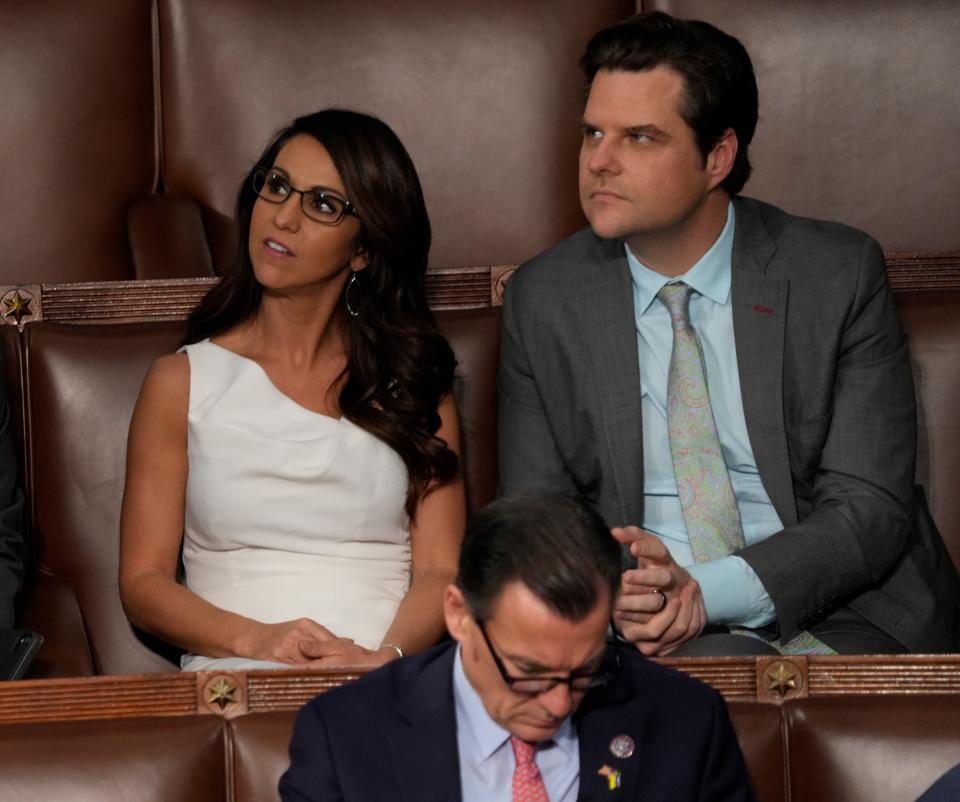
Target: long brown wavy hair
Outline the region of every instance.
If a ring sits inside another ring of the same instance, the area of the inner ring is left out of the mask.
[[[307,135],[318,141],[330,154],[361,223],[360,244],[368,255],[368,265],[356,278],[362,285],[351,290],[350,306],[358,316],[345,315],[345,298],[337,309],[347,348],[346,376],[338,398],[342,415],[391,446],[402,458],[409,474],[406,510],[413,517],[417,505],[434,485],[449,483],[459,471],[458,458],[436,434],[440,426],[439,402],[451,392],[456,361],[450,346],[438,330],[425,298],[424,280],[432,234],[419,179],[409,154],[393,131],[376,117],[341,109],[330,109],[297,118],[277,135],[245,177],[238,193],[235,216],[238,239],[235,259],[220,281],[212,288],[189,317],[184,343],[192,343],[221,334],[258,314],[263,290],[255,277],[249,253],[249,232],[254,204],[253,173],[272,167],[281,148],[296,135]]]

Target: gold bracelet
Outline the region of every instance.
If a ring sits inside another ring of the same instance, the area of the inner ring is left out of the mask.
[[[404,653],[400,646],[390,643],[382,643],[379,649],[381,650],[385,648],[392,648],[397,654],[400,659],[404,658]]]

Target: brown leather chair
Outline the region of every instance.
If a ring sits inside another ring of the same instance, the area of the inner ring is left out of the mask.
[[[158,5],[164,185],[169,193],[195,200],[202,208],[216,266],[222,266],[232,244],[229,224],[239,181],[277,129],[296,115],[335,105],[374,113],[396,129],[419,170],[434,231],[432,266],[511,264],[526,259],[583,225],[575,187],[582,81],[576,61],[592,31],[632,13],[634,3],[621,0],[525,0],[491,0],[479,5],[469,0],[409,0],[401,5],[385,0],[350,3],[291,0],[268,10],[258,0],[159,0]]]
[[[159,802],[164,799],[182,802],[225,802],[229,797],[224,726],[220,717],[184,717],[70,722],[63,721],[0,727],[0,769],[4,778],[0,785],[0,802],[60,802],[67,800],[78,802]]]
[[[779,707],[745,702],[728,702],[728,708],[733,726],[746,761],[750,782],[760,802],[778,802],[786,798],[786,775],[781,714]]]
[[[3,152],[16,155],[17,179],[0,187],[0,284],[207,275],[226,264],[232,249],[231,212],[238,181],[275,130],[297,114],[337,103],[382,115],[405,140],[420,170],[435,229],[434,267],[518,263],[582,225],[575,189],[581,78],[575,63],[591,33],[641,7],[705,18],[741,37],[753,54],[760,82],[763,119],[753,149],[756,172],[747,192],[800,213],[846,221],[876,235],[886,249],[956,249],[960,157],[952,138],[960,90],[955,80],[960,10],[951,0],[926,0],[919,4],[824,0],[813,14],[807,5],[755,0],[540,0],[487,2],[416,0],[399,5],[380,0],[350,4],[291,0],[268,10],[253,0],[89,0],[81,10],[65,0],[39,4],[5,4],[0,18],[0,95],[9,121],[0,134]]]
[[[952,0],[924,0],[908,4],[893,0],[819,0],[815,3],[756,0],[637,0],[638,9],[666,11],[680,17],[707,20],[740,39],[750,52],[758,79],[761,120],[750,152],[755,171],[744,193],[776,204],[795,214],[844,222],[871,233],[886,250],[960,250],[957,210],[960,206],[960,149],[956,147],[960,85],[954,78],[960,70],[960,6]]]
[[[960,760],[960,695],[918,697],[892,696],[869,700],[864,698],[808,699],[784,707],[789,743],[788,768],[792,802],[913,802],[935,779]]]
[[[456,266],[518,263],[582,225],[576,190],[576,167],[581,99],[577,60],[591,32],[633,11],[631,0],[526,0],[495,0],[479,5],[468,0],[346,3],[293,0],[267,7],[255,0],[92,0],[80,9],[65,0],[38,4],[5,4],[0,15],[0,94],[9,124],[0,133],[2,151],[15,156],[17,179],[0,187],[0,284],[208,275],[231,257],[233,235],[230,221],[238,183],[274,132],[296,115],[336,104],[380,115],[399,132],[419,168],[434,226],[433,265]]]
[[[67,583],[75,593],[96,672],[116,674],[171,670],[173,664],[147,648],[134,635],[120,605],[118,586],[119,518],[125,471],[127,429],[143,377],[155,357],[174,349],[183,329],[180,324],[152,324],[117,326],[77,326],[39,323],[31,325],[25,333],[29,367],[27,392],[31,473],[29,483],[38,569]],[[35,628],[45,635],[54,622],[33,620]]]
[[[81,5],[67,0],[38,3],[0,3],[0,95],[5,123],[0,128],[0,151],[6,155],[7,180],[0,182],[0,284],[133,278],[124,218],[130,201],[153,191],[157,174],[153,89],[151,4],[142,0],[89,0]]]
[[[931,511],[953,560],[960,571],[960,496],[957,492],[957,478],[960,474],[960,415],[957,408],[960,395],[960,362],[958,358],[960,338],[960,290],[949,291],[901,293],[896,296],[899,315],[907,334],[917,395],[918,429],[917,481],[925,487]]]
[[[496,435],[497,407],[496,377],[499,353],[500,327],[500,308],[495,308],[439,312],[436,316],[438,324],[455,351],[458,361],[454,384],[454,390],[461,422],[461,460],[467,483],[468,511],[478,511],[496,496],[497,474]]]
[[[6,724],[0,728],[0,800],[105,800],[230,799],[241,802],[277,799],[277,782],[289,764],[288,747],[297,710],[287,709],[244,714],[228,719],[205,715]],[[759,802],[910,802],[957,760],[960,697],[893,695],[879,701],[873,695],[794,700],[782,706],[752,702],[731,702],[728,707]]]
[[[155,357],[173,351],[184,330],[181,323],[87,326],[35,323],[25,331],[29,460],[29,482],[37,566],[26,597],[23,623],[46,635],[51,643],[39,652],[33,677],[88,673],[121,674],[172,670],[177,653],[148,638],[136,637],[121,607],[118,590],[119,517],[125,471],[127,429],[143,377]],[[474,509],[492,500],[496,485],[496,399],[495,380],[499,335],[499,308],[439,313],[438,321],[459,359],[454,388],[462,418],[463,458],[468,497]]]
[[[280,777],[289,765],[289,747],[296,711],[278,711],[270,713],[253,714],[236,718],[230,723],[230,737],[234,759],[233,785],[235,802],[259,802],[278,798],[277,788]]]

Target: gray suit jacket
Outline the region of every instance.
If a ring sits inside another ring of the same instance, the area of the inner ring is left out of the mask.
[[[760,578],[775,604],[780,637],[787,640],[846,604],[913,652],[960,650],[960,581],[933,526],[916,526],[919,511],[913,488],[916,436],[915,400],[906,344],[896,318],[880,246],[865,234],[841,225],[794,217],[759,201],[735,198],[736,222],[732,261],[732,297],[735,340],[746,423],[761,479],[786,529],[739,552]],[[639,524],[643,517],[643,465],[640,384],[631,281],[622,241],[601,240],[588,227],[522,266],[510,280],[504,302],[500,373],[499,453],[501,492],[543,489],[578,492],[594,502],[611,525]]]

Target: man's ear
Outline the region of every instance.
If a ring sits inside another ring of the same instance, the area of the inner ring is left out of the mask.
[[[365,247],[358,245],[350,261],[349,266],[352,272],[357,272],[361,271],[367,267],[369,263],[368,253]]]
[[[470,616],[462,591],[454,584],[449,584],[445,590],[443,602],[445,621],[451,637],[459,642],[463,640],[463,636],[466,630]]]
[[[710,178],[710,189],[717,187],[723,182],[732,170],[738,150],[738,141],[736,133],[729,127],[721,136],[707,157],[706,168]]]

